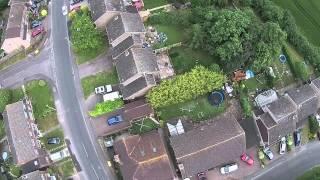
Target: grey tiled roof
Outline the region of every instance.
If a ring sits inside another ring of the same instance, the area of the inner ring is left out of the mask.
[[[128,37],[112,49],[112,56],[114,59],[116,58],[126,51],[130,48],[134,46],[138,46],[142,47],[142,38],[140,34],[134,34]]]
[[[294,103],[286,97],[282,96],[284,97],[280,97],[278,100],[271,103],[267,105],[267,107],[270,111],[272,116],[276,122],[280,121],[281,120],[287,116],[293,113],[295,113],[296,109],[296,107]]]
[[[265,113],[261,115],[260,118],[264,124],[267,128],[270,128],[278,124],[272,119],[272,118],[269,113]]]
[[[95,21],[105,13],[106,13],[107,9],[106,8],[106,4],[104,0],[88,0],[89,6],[90,4],[91,14],[94,21]]]
[[[139,14],[137,13],[131,13],[123,12],[125,13],[120,13],[120,15],[116,15],[107,25],[106,29],[108,38],[110,42],[111,43],[123,34],[126,33],[134,33],[145,32],[145,29],[142,21]]]
[[[122,84],[124,82],[133,76],[137,74],[140,74],[154,72],[159,71],[159,69],[156,61],[156,57],[152,51],[151,49],[139,48],[131,48],[131,49],[124,53],[119,56],[115,63],[116,69],[118,73],[119,79]]]
[[[237,121],[232,114],[226,113],[217,117],[212,120],[211,124],[198,127],[183,134],[175,136],[170,137],[170,143],[172,147],[175,154],[176,159],[179,164],[183,165],[182,176],[184,178],[196,175],[196,174],[221,165],[232,162],[240,157],[241,154],[245,151],[246,147],[245,133]]]
[[[24,175],[19,178],[19,180],[49,180],[49,178],[46,173],[46,172],[41,171],[37,170],[37,171],[32,172]]]
[[[115,153],[119,155],[120,162],[120,169],[123,176],[123,179],[128,180],[170,180],[174,179],[175,175],[174,169],[171,163],[165,147],[164,140],[161,134],[156,131],[152,131],[141,135],[135,135],[124,137],[119,140],[115,141],[114,145]]]
[[[316,92],[309,84],[305,84],[307,85],[304,85],[294,89],[288,90],[287,93],[292,100],[298,105],[302,104],[304,102],[309,100],[313,98],[316,98]]]
[[[6,106],[5,114],[5,118],[6,132],[8,136],[8,141],[11,146],[13,154],[14,161],[18,164],[24,164],[35,159],[39,156],[38,148],[32,145],[36,143],[34,140],[36,139],[34,134],[29,123],[30,120],[25,116],[24,105],[23,101],[20,101]]]
[[[148,87],[150,88],[156,85],[156,83],[154,75],[150,74],[146,74],[137,79],[125,86],[121,85],[120,86],[121,91],[124,99],[126,99],[133,95],[141,90],[142,90]]]

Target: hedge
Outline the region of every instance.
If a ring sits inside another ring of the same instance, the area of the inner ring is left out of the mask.
[[[97,117],[104,114],[111,112],[120,108],[124,105],[124,104],[123,100],[119,99],[117,99],[113,101],[107,101],[100,103],[99,103],[95,106],[94,110],[90,111],[89,114],[89,115],[93,117]]]

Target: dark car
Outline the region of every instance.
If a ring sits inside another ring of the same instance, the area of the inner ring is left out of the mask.
[[[47,142],[49,144],[60,144],[60,138],[58,137],[51,137],[53,138],[49,138]]]
[[[201,172],[197,174],[198,180],[207,180],[207,176],[206,176],[205,172]]]
[[[317,136],[320,141],[320,132],[318,130],[317,135]]]
[[[107,120],[107,124],[111,126],[111,125],[115,125],[121,123],[123,120],[121,116],[122,115],[115,115],[117,116],[113,116],[108,119]]]
[[[294,140],[295,146],[300,146],[301,142],[301,132],[299,131],[295,131],[294,134]]]
[[[41,25],[42,24],[41,21],[40,21],[35,20],[31,22],[31,28],[35,28]]]
[[[73,5],[77,4],[83,1],[84,0],[70,0],[70,4]]]

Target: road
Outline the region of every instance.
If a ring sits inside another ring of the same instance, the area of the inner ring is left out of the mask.
[[[304,173],[306,171],[310,169],[315,166],[320,165],[320,143],[317,141],[302,146],[300,150],[296,151],[284,156],[279,159],[272,162],[264,169],[246,178],[246,179],[251,180],[293,180]]]
[[[73,60],[70,50],[68,38],[68,32],[66,16],[63,16],[61,10],[64,2],[61,0],[52,1],[52,20],[51,18],[52,25],[52,31],[51,40],[53,47],[54,73],[56,82],[55,81],[56,86],[55,95],[59,100],[57,103],[58,114],[64,118],[60,121],[66,135],[71,141],[71,148],[77,159],[82,169],[83,173],[85,179],[92,180],[97,179],[102,180],[106,179],[110,180],[114,179],[114,177],[110,170],[103,161],[103,154],[91,132],[91,128],[87,123],[85,119],[86,115],[83,111],[82,103],[83,96],[81,91],[77,68]]]

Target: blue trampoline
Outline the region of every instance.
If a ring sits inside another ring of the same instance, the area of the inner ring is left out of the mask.
[[[285,55],[281,54],[279,57],[279,59],[281,63],[285,63],[286,61],[287,60]]]
[[[221,91],[215,91],[211,93],[210,94],[208,98],[209,103],[213,106],[218,106],[223,103],[225,97],[223,92]]]

